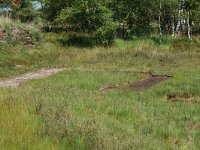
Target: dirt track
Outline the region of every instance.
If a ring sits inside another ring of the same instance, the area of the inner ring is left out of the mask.
[[[15,87],[22,83],[23,82],[33,79],[37,79],[46,77],[51,75],[65,70],[64,68],[53,68],[49,69],[43,69],[36,72],[29,73],[16,77],[6,80],[2,81],[0,81],[0,87]]]
[[[155,85],[159,83],[167,80],[171,78],[170,76],[162,75],[153,75],[147,78],[137,82],[129,85],[130,88],[136,91],[141,91],[149,88],[154,86]]]
[[[15,77],[5,80],[0,81],[0,87],[15,87],[19,85],[23,82],[34,79],[44,78],[57,73],[64,71],[71,71],[90,72],[103,72],[107,71],[116,72],[122,72],[130,74],[131,73],[144,74],[148,74],[149,76],[149,77],[140,81],[130,84],[131,83],[118,86],[102,88],[101,91],[108,91],[124,87],[128,87],[134,89],[135,91],[139,91],[147,89],[159,83],[169,79],[170,77],[171,76],[163,75],[155,75],[150,72],[146,72],[140,71],[141,72],[130,70],[117,70],[109,68],[103,69],[94,69],[76,68],[51,68],[49,69],[43,69],[35,72],[27,73],[17,77]]]

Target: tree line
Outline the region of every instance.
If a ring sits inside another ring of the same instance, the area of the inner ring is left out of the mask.
[[[1,7],[4,5],[9,5],[13,10],[14,17],[17,14],[22,21],[31,21],[39,15],[44,20],[50,25],[55,27],[59,27],[66,28],[76,31],[87,33],[93,36],[98,37],[99,42],[102,43],[108,44],[113,41],[111,40],[115,37],[127,39],[134,35],[139,36],[147,36],[153,33],[159,33],[161,37],[164,34],[170,34],[174,36],[178,34],[187,35],[189,39],[192,39],[192,33],[199,34],[200,30],[200,0],[122,0],[53,0],[38,0],[37,2],[41,4],[40,10],[35,10],[31,4],[34,1],[30,0],[0,0]]]

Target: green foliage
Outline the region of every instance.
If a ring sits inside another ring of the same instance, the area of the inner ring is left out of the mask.
[[[122,1],[118,0],[105,0],[101,1],[93,0],[73,0],[75,1],[68,0],[62,1],[46,0],[45,5],[45,13],[51,17],[47,19],[55,26],[67,28],[74,31],[79,31],[88,33],[92,35],[96,35],[98,39],[99,43],[110,43],[111,39],[116,34],[118,38],[129,39],[132,35],[141,36],[148,36],[153,33],[157,33],[159,26],[158,19],[160,13],[161,16],[161,24],[162,32],[166,34],[173,34],[173,28],[176,28],[179,17],[178,9],[180,2],[176,0],[154,0],[150,1],[144,0],[136,0],[132,1],[126,0]],[[199,1],[197,0],[186,0],[186,11],[190,13],[190,25],[194,24],[194,32],[199,32]],[[186,17],[184,21],[187,21],[187,16],[183,16]],[[161,9],[159,8],[161,3]],[[185,24],[186,28],[188,26]],[[186,34],[186,31],[183,32]]]
[[[111,16],[109,10],[96,0],[85,1],[81,0],[83,1],[78,1],[71,7],[67,7],[67,8],[62,10],[60,15],[59,15],[57,20],[62,22],[70,24],[74,26],[78,26],[82,31],[85,31],[91,33],[101,27],[107,21],[111,18]]]
[[[49,26],[53,28],[63,28],[74,31],[83,32],[100,37],[99,42],[104,38],[108,41],[103,43],[109,43],[109,39],[106,32],[114,31],[113,36],[116,32],[118,38],[129,39],[132,35],[143,36],[149,36],[152,32],[155,33],[158,31],[158,25],[159,27],[158,19],[159,13],[161,17],[161,24],[162,32],[166,34],[171,34],[174,27],[176,27],[180,18],[178,11],[180,1],[176,0],[153,0],[149,1],[145,0],[132,0],[134,1],[126,0],[122,1],[118,0],[104,0],[100,1],[96,0],[39,0],[42,8],[40,12],[34,9],[31,3],[32,0],[22,0],[19,6],[21,7],[13,7],[13,18],[18,18],[24,21],[30,21],[37,20],[38,16],[42,16],[46,21],[46,26]],[[199,0],[185,0],[186,12],[191,14],[189,16],[185,13],[184,15],[185,19],[185,25],[187,29],[187,21],[188,17],[193,32],[198,34],[200,27],[200,4]],[[7,0],[0,2],[2,7],[9,6],[12,4]],[[101,28],[107,30],[102,33]],[[186,29],[183,31],[186,36],[187,32]],[[160,10],[160,3],[163,6]]]
[[[97,40],[97,44],[101,45],[105,45],[105,46],[110,45],[113,43],[116,33],[115,35],[115,31],[116,25],[113,23],[109,23],[111,24],[107,24],[101,27],[97,30],[96,35],[95,35]]]
[[[38,17],[39,17],[39,12],[33,8],[33,6],[30,0],[23,0],[21,6],[19,8],[15,7],[13,7],[13,11],[12,13],[14,18],[17,18],[24,22],[30,22],[34,20]]]
[[[59,15],[61,10],[66,7],[70,7],[74,4],[74,0],[44,0],[44,4],[45,4],[43,8],[44,18],[52,22],[53,21],[54,21],[57,16],[58,15]]]
[[[187,7],[188,5],[188,10],[191,10],[191,18],[194,24],[194,31],[198,33],[200,33],[200,18],[199,20],[200,16],[200,1],[198,0],[188,0],[188,4]]]
[[[160,13],[161,11],[161,24],[162,32],[166,34],[172,34],[172,28],[173,22],[175,27],[176,21],[177,19],[178,21],[178,11],[177,9],[179,5],[179,1],[173,0],[164,0],[162,1],[161,2],[161,8],[162,6],[161,10],[157,10],[157,13]],[[157,17],[156,15],[155,17]],[[158,7],[159,9],[159,6]]]
[[[29,7],[22,8],[18,10],[15,11],[17,12],[13,15],[15,16],[21,20],[23,22],[29,22],[33,21],[37,18],[39,14],[33,7],[29,6]]]
[[[32,3],[34,0],[4,0],[1,2],[0,0],[0,9],[3,8],[5,9],[4,11],[5,11],[4,14],[7,15],[6,11],[8,11],[8,10],[5,10],[7,9],[9,9],[9,13],[10,16],[12,16],[12,19],[18,20],[18,19],[24,22],[30,22],[35,20],[40,17],[41,13],[37,10],[34,8]],[[0,11],[2,14],[1,10]]]
[[[10,0],[0,0],[0,8],[2,8],[6,7],[10,4]]]
[[[81,0],[83,1],[76,1],[74,5],[70,7],[67,7],[61,10],[61,12],[58,16],[55,22],[59,22],[64,24],[66,23],[70,26],[72,26],[83,32],[90,33],[88,34],[95,35],[98,41],[97,43],[100,44],[107,45],[111,43],[114,38],[115,25],[112,19],[112,13],[108,8],[103,5],[103,3],[96,0],[85,1]]]

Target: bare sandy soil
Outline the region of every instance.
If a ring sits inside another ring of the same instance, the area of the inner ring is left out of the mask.
[[[43,69],[35,72],[23,74],[23,75],[17,77],[13,77],[13,78],[1,81],[0,82],[0,87],[15,87],[22,83],[23,82],[34,79],[37,79],[46,77],[56,73],[61,72],[65,70],[64,68],[52,68],[50,69]]]

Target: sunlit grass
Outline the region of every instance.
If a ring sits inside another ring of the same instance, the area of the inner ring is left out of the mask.
[[[199,125],[199,105],[195,103],[191,103],[171,102],[166,100],[166,95],[170,93],[183,92],[187,93],[198,100],[200,100],[199,71],[180,72],[172,79],[164,83],[159,84],[152,88],[139,93],[127,88],[121,89],[112,92],[102,93],[99,89],[103,86],[124,83],[130,81],[134,82],[144,77],[143,75],[111,72],[110,71],[97,73],[72,71],[67,71],[45,79],[36,80],[25,83],[16,89],[4,90],[0,92],[3,103],[1,103],[2,117],[1,129],[6,130],[11,132],[1,132],[4,139],[2,144],[6,144],[5,137],[10,141],[7,146],[13,148],[19,143],[26,148],[44,146],[49,146],[42,149],[54,148],[73,149],[124,149],[147,149],[151,148],[159,149],[164,147],[167,149],[194,149],[199,147],[198,139],[200,138],[198,134],[199,129],[195,129],[195,125]],[[35,137],[39,138],[43,137],[39,142]],[[19,138],[13,142],[13,137]],[[55,142],[52,148],[51,142]],[[19,140],[25,138],[22,142]],[[9,122],[10,126],[6,126]]]
[[[39,120],[38,119],[34,114],[30,113],[30,109],[29,108],[33,107],[31,103],[28,101],[19,96],[16,89],[15,92],[8,90],[1,90],[0,97],[0,111],[1,109],[0,118],[0,149],[30,149],[41,148],[41,149],[48,148],[46,149],[51,148],[50,149],[54,148],[54,145],[50,143],[50,142],[47,138],[43,138],[39,135],[38,128],[40,128]]]

